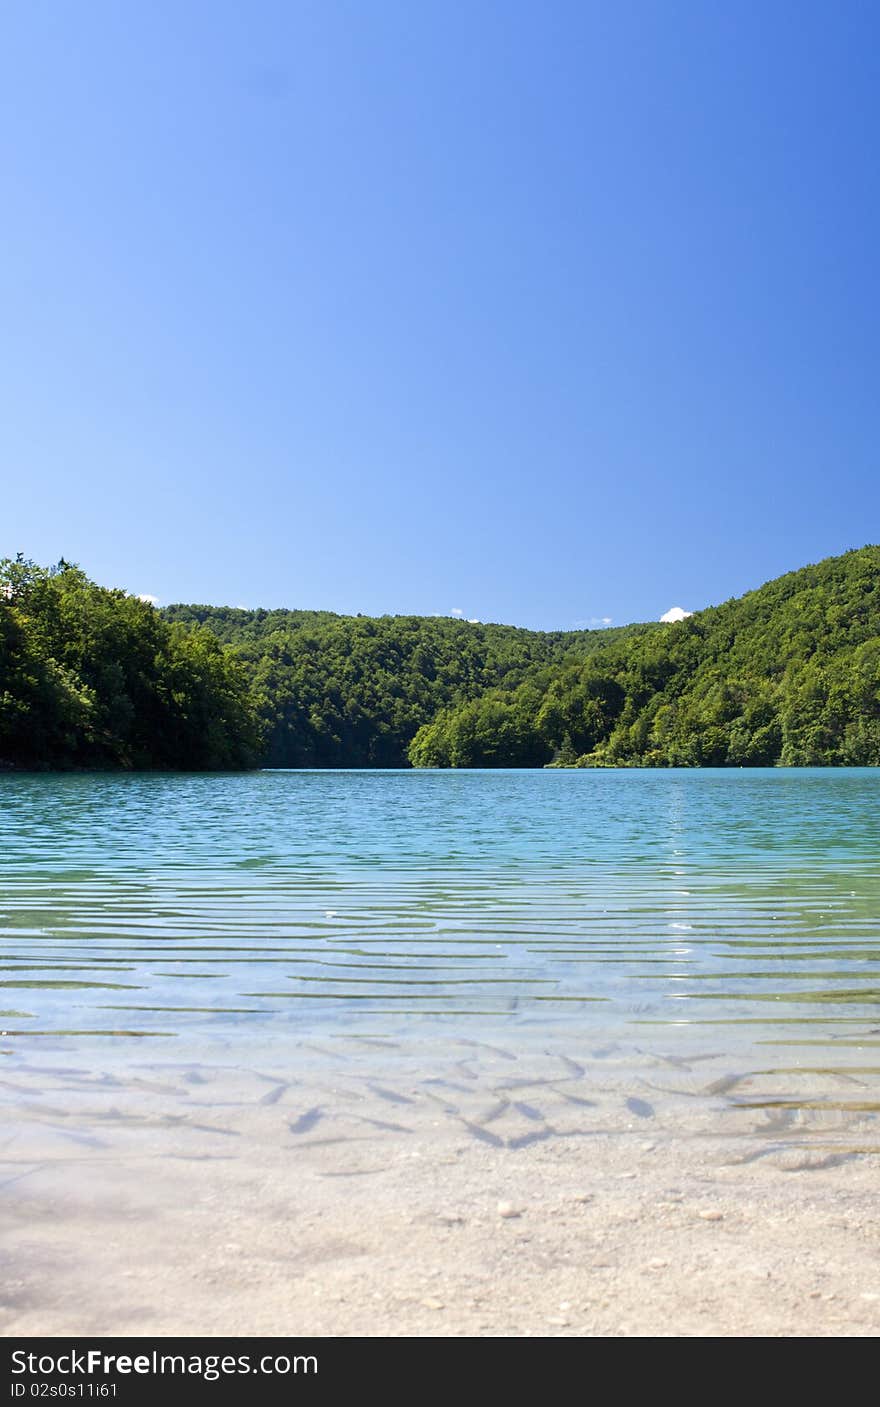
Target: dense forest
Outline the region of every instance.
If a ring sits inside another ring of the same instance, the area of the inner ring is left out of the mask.
[[[408,765],[408,748],[420,727],[445,708],[479,698],[497,687],[509,693],[521,686],[537,687],[567,660],[583,660],[606,639],[607,632],[540,633],[503,625],[486,625],[445,617],[387,616],[376,618],[301,611],[250,611],[202,606],[171,606],[162,613],[169,621],[210,630],[219,640],[233,647],[236,659],[245,666],[264,727],[264,760],[270,767],[396,767]]]
[[[205,630],[193,630],[165,621],[152,606],[124,592],[98,587],[78,568],[62,560],[54,568],[42,568],[20,557],[0,562],[0,764],[37,768],[84,767],[107,768],[236,769],[256,764],[261,752],[261,731],[243,666]]]
[[[46,570],[20,558],[0,564],[0,762],[20,766],[231,768],[248,766],[389,767],[880,765],[880,547],[866,547],[780,577],[757,590],[673,624],[648,624],[603,631],[543,632],[436,617],[347,617],[325,612],[176,605],[159,611],[133,596],[99,587],[66,561]]]
[[[780,577],[755,591],[674,624],[659,624],[601,645],[580,662],[564,662],[548,680],[528,677],[517,687],[496,689],[444,712],[417,733],[409,752],[416,766],[662,766],[880,765],[880,547],[866,547]]]

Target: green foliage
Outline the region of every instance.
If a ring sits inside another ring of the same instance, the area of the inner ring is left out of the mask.
[[[201,606],[172,606],[163,613],[171,621],[202,626],[234,646],[236,656],[247,670],[266,730],[265,764],[274,767],[407,767],[408,747],[420,727],[446,707],[478,699],[502,685],[508,691],[572,654],[579,659],[597,646],[610,632],[540,633],[503,625],[487,625],[443,617],[347,617],[308,611],[247,611]],[[484,742],[460,746],[472,766],[540,765],[552,754],[540,740],[514,742],[510,724],[499,722],[505,741],[493,744],[483,724],[477,730]]]
[[[527,707],[520,690],[511,698],[490,694],[447,712],[432,726],[421,728],[410,748],[410,759],[414,766],[502,768],[513,767],[540,767],[551,761],[552,749],[547,746],[534,722],[534,712]]]
[[[642,627],[601,641],[584,660],[564,662],[547,676],[536,707],[531,711],[522,691],[538,682],[533,674],[507,697],[524,733],[530,724],[560,766],[681,766],[880,765],[880,547],[867,547],[788,574],[743,597],[699,613],[679,623]],[[467,710],[452,708],[418,731],[409,753],[415,766],[499,765],[470,762],[457,737],[468,724]]]
[[[20,558],[0,564],[0,762],[31,766],[240,767],[258,760],[269,766],[433,767],[880,765],[880,548],[867,547],[787,575],[739,598],[676,623],[632,626],[622,630],[544,633],[437,617],[344,617],[325,612],[174,606],[160,612],[123,592],[103,590],[66,561],[48,571]]]
[[[28,767],[237,768],[253,764],[260,751],[259,725],[242,666],[207,632],[167,623],[150,605],[122,592],[97,587],[80,569],[63,561],[48,570],[20,558],[0,562],[0,762]]]

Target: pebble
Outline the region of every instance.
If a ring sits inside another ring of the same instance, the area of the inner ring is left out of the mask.
[[[503,1219],[509,1219],[516,1218],[522,1215],[522,1208],[516,1206],[512,1203],[507,1201],[502,1201],[498,1203],[497,1210],[499,1217]]]
[[[653,1258],[647,1262],[644,1269],[648,1271],[657,1271],[667,1268],[669,1263],[667,1260],[660,1258]]]
[[[724,1215],[720,1210],[714,1209],[703,1209],[698,1212],[698,1217],[703,1220],[709,1222],[717,1222],[723,1220]]]
[[[434,1298],[423,1298],[421,1304],[426,1308],[432,1310],[441,1310],[445,1307],[443,1302]]]

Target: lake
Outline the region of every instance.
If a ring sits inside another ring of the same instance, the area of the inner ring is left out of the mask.
[[[355,1159],[381,1148],[384,1166],[412,1141],[452,1137],[510,1157],[539,1144],[597,1136],[660,1141],[670,1147],[713,1138],[743,1161],[772,1157],[797,1170],[876,1153],[880,1102],[880,774],[869,769],[724,771],[266,772],[238,775],[5,775],[0,779],[3,1054],[5,1197],[62,1213],[73,1226],[100,1207],[133,1208],[149,1184],[152,1209],[172,1213],[185,1175],[195,1197],[209,1176],[216,1197],[284,1157],[326,1159],[330,1146]],[[23,1212],[16,1227],[23,1263],[34,1257]],[[55,1331],[102,1322],[81,1320],[56,1307]]]

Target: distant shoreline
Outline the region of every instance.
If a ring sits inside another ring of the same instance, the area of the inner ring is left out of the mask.
[[[880,547],[868,546],[787,574],[737,599],[670,621],[593,630],[545,633],[442,616],[337,616],[332,613],[175,605],[160,610],[142,599],[99,587],[67,560],[47,569],[22,558],[0,563],[0,645],[4,666],[0,704],[0,757],[27,770],[83,769],[232,771],[265,768],[633,769],[880,766]]]

